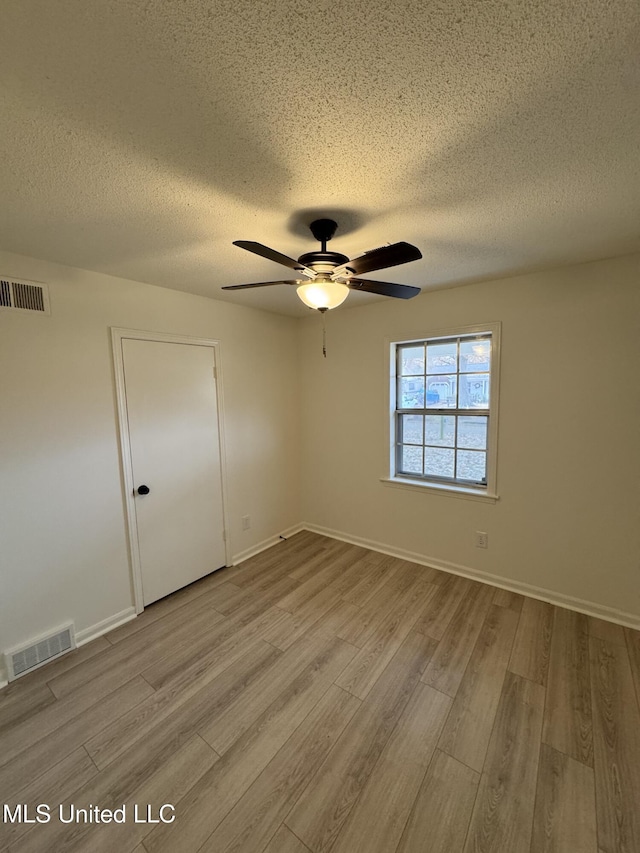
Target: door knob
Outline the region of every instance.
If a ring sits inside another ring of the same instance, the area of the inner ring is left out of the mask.
[[[140,485],[137,489],[138,494],[141,495],[146,495],[150,493],[150,488],[146,485]]]

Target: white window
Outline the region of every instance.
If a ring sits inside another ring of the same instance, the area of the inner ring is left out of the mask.
[[[497,409],[499,340],[499,323],[392,344],[392,418],[391,479],[441,489],[496,496]]]

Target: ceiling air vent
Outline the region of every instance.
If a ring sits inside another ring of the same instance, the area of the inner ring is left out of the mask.
[[[45,284],[15,279],[10,277],[0,277],[0,309],[5,309],[43,313],[49,315],[50,311],[48,290]]]
[[[74,625],[70,624],[50,635],[41,638],[25,646],[13,649],[5,653],[9,682],[31,671],[56,658],[75,647]]]

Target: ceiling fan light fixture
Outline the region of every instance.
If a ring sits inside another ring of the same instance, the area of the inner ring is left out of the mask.
[[[310,308],[323,311],[337,307],[343,303],[349,294],[349,289],[347,285],[343,283],[330,280],[319,280],[317,279],[311,282],[302,284],[297,287],[297,293],[302,302]]]

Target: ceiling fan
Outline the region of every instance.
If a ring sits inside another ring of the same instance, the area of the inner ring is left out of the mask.
[[[412,298],[420,293],[420,288],[406,285],[363,279],[354,276],[418,260],[423,256],[415,246],[405,242],[400,242],[371,250],[358,257],[351,259],[340,253],[327,251],[326,244],[333,236],[337,228],[337,223],[330,219],[319,219],[312,222],[309,227],[315,239],[321,243],[321,250],[300,255],[297,261],[260,243],[249,241],[233,241],[235,245],[260,256],[274,261],[292,269],[309,279],[283,280],[226,286],[222,290],[235,290],[283,284],[297,286],[297,294],[308,307],[324,312],[342,304],[351,290],[355,290],[404,299]]]

